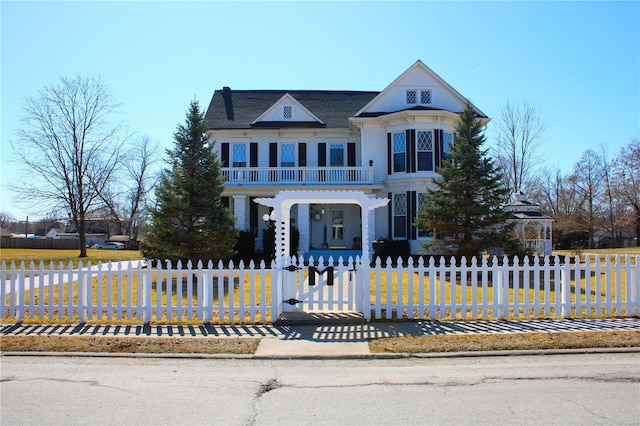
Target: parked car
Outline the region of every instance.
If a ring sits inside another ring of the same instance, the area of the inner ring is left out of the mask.
[[[98,249],[115,250],[123,250],[125,249],[124,244],[116,242],[108,242],[98,246]]]

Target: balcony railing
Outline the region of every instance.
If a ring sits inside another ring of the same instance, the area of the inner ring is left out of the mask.
[[[227,185],[265,185],[269,184],[286,185],[360,185],[373,183],[373,167],[367,167],[258,167],[254,168],[238,167],[228,167],[220,169]]]

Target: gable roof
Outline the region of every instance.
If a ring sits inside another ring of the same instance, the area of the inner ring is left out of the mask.
[[[205,115],[208,130],[266,128],[349,128],[349,117],[376,117],[400,111],[372,111],[368,108],[388,93],[411,72],[415,70],[425,73],[452,97],[464,105],[468,100],[422,62],[418,60],[390,84],[381,92],[371,91],[288,90],[232,90],[228,87],[215,91]],[[287,94],[297,102],[313,117],[317,119],[312,121],[298,121],[294,120],[280,121],[261,121]],[[415,106],[401,110],[426,110],[443,111],[443,109],[423,106]],[[481,110],[473,106],[479,118],[488,118]],[[450,111],[456,113],[461,111]]]
[[[215,91],[205,116],[209,130],[226,129],[248,129],[258,127],[269,127],[273,128],[290,127],[302,127],[349,128],[349,118],[376,96],[380,92],[358,91],[295,90],[232,90],[227,87]],[[289,121],[285,122],[256,122],[257,119],[287,94],[292,97],[320,121],[308,122]]]
[[[324,127],[325,123],[314,114],[297,101],[295,98],[288,93],[287,93],[275,103],[255,120],[250,125],[255,126],[262,124],[262,128],[270,123],[290,124],[295,123],[307,123],[313,127]],[[294,119],[286,121],[280,120],[276,121],[268,120],[268,118],[273,118],[274,114],[277,114],[277,110],[287,105],[290,106],[296,106],[297,113],[302,116],[304,116],[309,120],[301,120],[297,117]]]
[[[417,60],[413,65],[406,70],[392,82],[381,92],[358,111],[354,116],[361,117],[379,116],[398,111],[367,111],[377,100],[382,98],[386,95],[411,72],[415,69],[419,69],[424,72],[435,81],[444,87],[446,91],[447,91],[456,98],[464,105],[468,100],[420,60]],[[488,118],[488,116],[472,104],[472,106],[479,118]],[[438,110],[437,108],[419,107],[408,108],[405,110]],[[462,112],[460,111],[450,111],[453,112]]]

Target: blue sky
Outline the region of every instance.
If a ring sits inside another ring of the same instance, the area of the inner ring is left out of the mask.
[[[7,186],[17,174],[17,164],[11,163],[11,141],[15,141],[25,97],[36,95],[40,88],[56,83],[60,76],[100,76],[109,84],[121,106],[122,117],[131,130],[165,147],[171,147],[173,133],[195,95],[205,109],[215,89],[293,89],[382,90],[419,58],[490,117],[496,117],[506,100],[533,102],[549,126],[543,148],[547,165],[569,173],[584,150],[605,144],[612,158],[621,146],[640,136],[640,2],[205,2],[1,2],[1,147],[0,208],[21,219],[46,213],[20,204]],[[490,122],[486,135],[491,142],[493,134]]]

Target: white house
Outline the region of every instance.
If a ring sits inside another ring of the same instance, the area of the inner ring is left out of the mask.
[[[419,253],[431,235],[414,227],[413,223],[423,203],[426,189],[437,176],[436,170],[453,142],[454,125],[467,100],[422,62],[418,61],[380,92],[305,90],[232,90],[227,87],[215,91],[206,114],[208,133],[223,164],[222,172],[226,180],[223,198],[235,215],[237,229],[257,231],[257,246],[261,247],[261,230],[266,226],[262,218],[274,208],[282,225],[294,225],[300,232],[299,251],[309,254],[316,250],[356,249],[370,254],[372,241],[378,238],[409,240],[412,253]],[[486,124],[490,119],[474,106],[479,120]]]

